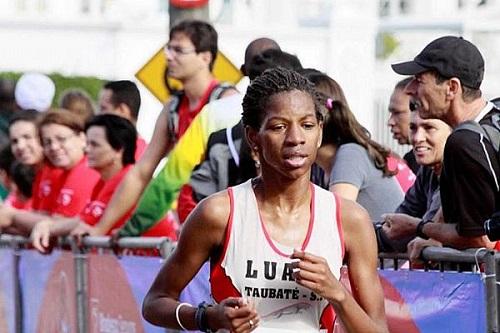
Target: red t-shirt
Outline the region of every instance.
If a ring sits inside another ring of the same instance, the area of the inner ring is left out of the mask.
[[[138,136],[136,141],[135,160],[136,161],[138,161],[140,159],[147,147],[147,143],[146,142],[142,137]]]
[[[169,211],[164,217],[153,226],[141,234],[142,237],[166,237],[171,240],[176,241],[178,237],[179,229],[179,224],[176,220],[172,211]]]
[[[32,209],[38,211],[48,212],[48,208],[50,207],[51,203],[55,201],[56,199],[57,192],[54,185],[64,172],[64,170],[60,168],[57,168],[46,162],[41,169],[37,172],[32,188]]]
[[[179,114],[178,133],[175,134],[178,140],[182,136],[196,116],[201,110],[209,101],[210,95],[213,89],[217,86],[218,82],[216,80],[212,80],[202,96],[199,101],[197,105],[194,109],[189,109],[189,102],[187,97],[183,94],[179,107]]]
[[[101,178],[95,186],[91,196],[85,207],[80,214],[80,219],[86,223],[93,226],[98,222],[107,206],[115,190],[125,176],[132,168],[134,164],[130,164],[124,168],[111,178],[106,181]],[[108,233],[108,236],[114,228],[115,229],[123,225],[126,220],[128,220],[135,207],[134,205],[120,220],[115,223]]]
[[[41,171],[41,176],[38,184],[40,188],[34,189],[33,193],[37,193],[37,197],[42,196],[40,202],[38,199],[34,201],[33,209],[46,212],[52,215],[55,214],[67,217],[72,217],[78,215],[83,209],[91,196],[93,188],[98,181],[100,177],[98,172],[88,167],[86,157],[83,157],[71,170],[65,170],[45,165]],[[35,201],[38,203],[35,207]]]
[[[190,213],[196,206],[197,204],[193,196],[193,192],[192,188],[189,184],[185,184],[181,187],[177,201],[177,211],[179,219],[180,224],[183,224]]]
[[[32,199],[30,198],[26,200],[24,200],[19,196],[17,191],[11,191],[5,199],[4,202],[5,205],[18,209],[30,210],[32,207]]]
[[[112,178],[106,181],[101,178],[95,186],[91,196],[85,207],[80,214],[80,219],[86,223],[93,226],[96,225],[102,216],[114,192],[128,172],[133,168],[133,163],[124,168]],[[177,230],[175,220],[169,215],[168,215],[145,232],[142,236],[155,237],[160,237],[165,236],[175,240],[177,239]],[[136,207],[134,206],[114,224],[107,234],[110,235],[112,231],[119,228],[130,218]]]

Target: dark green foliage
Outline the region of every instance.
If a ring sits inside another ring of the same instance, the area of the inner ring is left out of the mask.
[[[53,100],[53,106],[57,105],[60,98],[61,93],[68,89],[80,88],[88,93],[95,103],[98,99],[98,95],[101,88],[107,80],[100,79],[100,78],[84,76],[65,76],[58,73],[52,73],[47,75],[54,81],[56,87],[56,91],[55,96]],[[12,79],[17,81],[22,74],[18,72],[0,72],[0,78],[5,78]]]

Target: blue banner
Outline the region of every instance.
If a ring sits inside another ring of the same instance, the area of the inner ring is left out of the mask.
[[[440,272],[429,272],[401,270],[397,271],[383,270],[379,272],[384,290],[386,311],[391,331],[396,332],[481,332],[486,332],[486,313],[485,290],[480,274],[470,273]]]
[[[385,308],[390,332],[416,333],[421,332],[486,332],[486,312],[485,289],[480,274],[468,273],[408,271],[409,270],[380,270],[379,274],[385,297]],[[143,299],[162,265],[161,258],[147,257],[124,256],[118,259],[113,255],[91,253],[88,257],[88,286],[89,332],[117,331],[143,333],[159,333],[165,330],[146,323],[141,315],[141,306]],[[22,290],[23,318],[23,331],[39,333],[46,332],[56,332],[67,333],[76,332],[76,300],[74,256],[69,252],[55,252],[50,255],[41,255],[34,251],[23,250],[21,254],[20,267],[20,281]],[[15,328],[14,259],[12,250],[0,249],[0,332],[13,333]],[[194,279],[182,293],[181,300],[195,305],[203,300],[210,301],[208,277],[209,268],[206,264]],[[347,274],[343,270],[342,280],[348,288]]]
[[[163,333],[165,329],[148,324],[142,317],[141,312],[142,301],[162,265],[162,258],[152,257],[124,256],[118,259],[113,255],[90,253],[87,262],[89,329],[90,333],[116,329],[118,331],[142,333]],[[23,324],[25,332],[54,332],[69,333],[76,332],[76,300],[74,259],[72,253],[65,251],[55,251],[49,255],[42,255],[35,251],[21,251],[20,278],[23,295],[24,320]],[[208,266],[206,264],[194,280],[182,293],[181,299],[196,305],[203,300],[209,301]],[[2,272],[13,272],[12,267],[8,266]],[[1,260],[4,267],[9,261]],[[2,274],[4,280],[9,274]],[[13,300],[13,296],[7,298]]]
[[[20,277],[22,292],[22,297],[24,312],[24,332],[32,332],[37,333],[54,332],[69,333],[76,332],[76,306],[75,273],[72,253],[64,251],[55,251],[50,255],[42,255],[35,251],[22,251],[20,265]]]
[[[142,317],[141,310],[142,302],[161,265],[160,258],[128,256],[124,256],[119,259],[110,254],[92,254],[88,256],[89,306],[89,333],[106,332],[164,333],[165,329],[148,324]]]
[[[14,251],[6,248],[0,248],[0,332],[13,333],[15,332],[15,301],[14,258]]]
[[[101,332],[103,327],[115,327],[130,328],[132,332],[163,333],[164,329],[150,324],[143,319],[141,313],[141,308],[143,300],[162,264],[163,260],[159,258],[132,256],[124,256],[119,259],[112,255],[89,255],[89,296],[90,332]],[[196,305],[203,301],[210,302],[210,298],[208,274],[209,269],[206,263],[192,281],[183,291],[180,297],[181,301]]]

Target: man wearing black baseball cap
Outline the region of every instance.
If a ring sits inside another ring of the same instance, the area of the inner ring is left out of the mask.
[[[487,102],[481,98],[480,86],[484,75],[484,60],[476,46],[461,37],[445,36],[431,42],[411,61],[391,65],[393,69],[398,74],[414,76],[414,80],[407,86],[406,91],[411,97],[411,105],[413,109],[418,111],[422,118],[439,118],[454,127],[464,121],[474,119]],[[459,91],[462,98],[456,98]],[[428,96],[429,91],[433,93],[432,97]],[[453,105],[463,101],[462,105]]]
[[[459,248],[484,247],[492,248],[495,244],[489,241],[484,232],[483,223],[495,210],[495,204],[498,199],[500,169],[496,152],[486,137],[476,132],[461,128],[459,124],[469,121],[491,124],[493,115],[500,113],[493,104],[482,98],[480,87],[485,69],[483,57],[475,45],[461,37],[445,36],[432,41],[411,61],[391,65],[394,71],[402,75],[412,75],[413,79],[404,89],[410,97],[410,110],[419,112],[420,117],[441,119],[455,129],[447,140],[444,153],[443,168],[440,180],[442,208],[442,214],[438,213],[434,219],[446,223],[427,223],[432,221],[422,221],[390,214],[386,217],[385,232],[393,239],[405,234],[420,236],[409,247],[423,248],[424,239],[431,238],[440,242],[444,245]]]

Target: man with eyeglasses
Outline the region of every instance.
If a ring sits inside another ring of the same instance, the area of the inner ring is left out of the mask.
[[[170,39],[164,48],[167,61],[167,76],[179,80],[183,86],[183,90],[175,95],[167,106],[169,110],[169,118],[167,123],[169,143],[177,141],[186,130],[191,122],[201,109],[211,98],[212,91],[218,88],[219,84],[211,72],[218,52],[217,41],[217,33],[211,25],[205,22],[193,20],[188,20],[180,23],[172,28],[170,32]],[[236,93],[235,89],[228,89],[214,99]],[[174,108],[173,103],[177,104]]]
[[[183,91],[175,92],[158,117],[151,140],[143,155],[124,179],[110,203],[111,210],[115,210],[115,206],[122,208],[133,206],[151,179],[154,171],[161,159],[167,155],[177,144],[193,120],[204,106],[211,100],[229,96],[237,93],[236,89],[220,89],[222,85],[218,83],[211,72],[218,52],[217,42],[218,38],[217,33],[213,27],[208,23],[196,20],[187,20],[181,22],[173,27],[170,32],[169,40],[164,49],[168,67],[168,76],[178,80],[183,84]],[[108,225],[112,225],[116,216],[109,216],[109,214],[120,215],[107,212],[103,216],[104,223],[98,223],[91,234],[96,235],[106,234]]]

